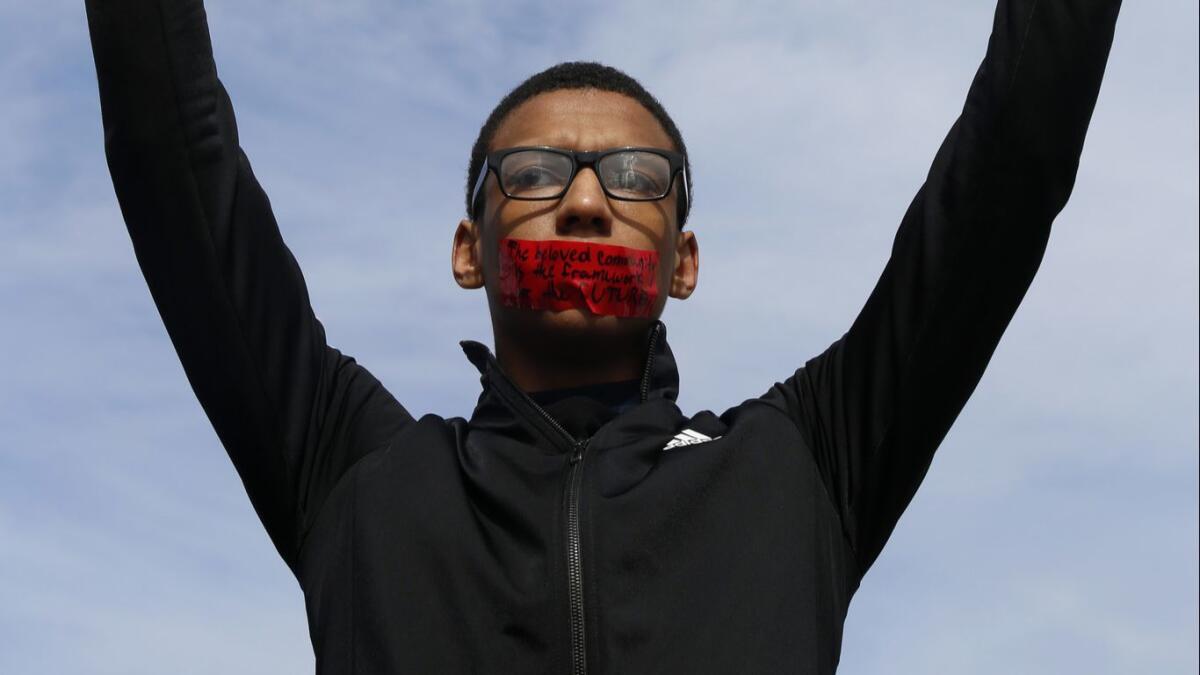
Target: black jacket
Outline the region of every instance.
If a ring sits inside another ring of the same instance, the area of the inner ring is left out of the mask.
[[[833,673],[849,601],[926,473],[933,453],[976,385],[1039,265],[1053,219],[1068,200],[1112,38],[1120,0],[999,0],[991,41],[963,107],[903,219],[883,274],[848,333],[760,396],[725,411],[684,415],[675,404],[679,377],[661,323],[648,338],[640,402],[579,443],[510,382],[484,345],[462,345],[482,376],[483,391],[471,418],[412,417],[365,368],[327,344],[299,271],[239,144],[230,101],[216,76],[202,3],[196,0],[87,0],[109,167],[139,263],[192,386],[233,462],[266,529],[303,588],[319,673]]]

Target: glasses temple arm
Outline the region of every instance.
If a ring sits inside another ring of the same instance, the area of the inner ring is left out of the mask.
[[[482,165],[471,194],[470,207],[471,212],[468,215],[473,219],[475,215],[476,205],[482,188],[487,176],[490,171],[490,165],[487,158],[485,158]]]

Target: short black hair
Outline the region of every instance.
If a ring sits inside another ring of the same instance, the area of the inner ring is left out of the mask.
[[[472,193],[495,133],[507,116],[518,106],[539,94],[566,89],[593,89],[626,95],[639,103],[655,117],[684,159],[689,194],[679,201],[678,225],[681,229],[691,208],[691,169],[685,144],[677,127],[660,102],[634,78],[615,68],[595,62],[576,61],[559,63],[529,77],[508,93],[492,111],[482,126],[472,149],[466,183],[466,204],[468,217],[474,217],[474,206],[471,202]]]

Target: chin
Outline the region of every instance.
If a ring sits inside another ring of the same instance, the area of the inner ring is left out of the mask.
[[[538,342],[543,340],[566,341],[575,343],[602,340],[638,339],[645,334],[654,318],[626,318],[607,315],[597,315],[583,309],[571,309],[560,311],[511,309],[506,308],[501,311],[501,322],[511,334],[520,335],[523,339]]]
[[[545,329],[566,333],[599,334],[621,331],[624,326],[622,319],[613,316],[597,315],[583,309],[570,309],[562,311],[545,311],[529,312],[536,316],[536,321]]]

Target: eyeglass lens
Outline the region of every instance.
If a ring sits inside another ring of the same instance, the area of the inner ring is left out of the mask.
[[[502,188],[509,196],[526,199],[541,199],[556,198],[566,191],[571,178],[572,160],[569,156],[550,151],[532,149],[515,152],[506,156],[499,167]],[[611,195],[621,199],[658,199],[669,193],[671,179],[670,162],[666,157],[646,151],[624,151],[604,156],[596,165],[596,174]]]

